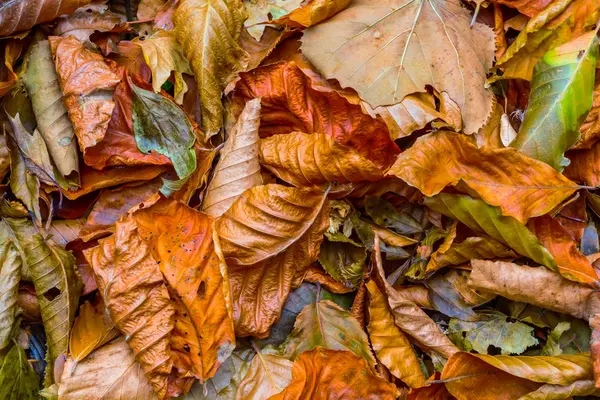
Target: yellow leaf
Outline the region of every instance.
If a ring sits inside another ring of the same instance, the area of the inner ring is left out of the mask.
[[[75,321],[71,333],[69,345],[70,358],[76,363],[84,359],[93,351],[116,337],[119,333],[116,329],[114,324],[106,312],[104,303],[100,302],[96,307],[92,306],[89,302],[85,302],[80,308],[79,315]]]

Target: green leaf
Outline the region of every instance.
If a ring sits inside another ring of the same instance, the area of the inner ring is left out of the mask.
[[[365,267],[366,253],[366,249],[350,239],[341,233],[333,234],[325,233],[327,239],[323,241],[320,248],[319,261],[327,273],[336,280],[351,288],[355,288],[359,286],[362,281]]]
[[[563,351],[560,345],[559,341],[562,335],[571,328],[571,323],[563,321],[558,324],[553,329],[548,336],[547,341],[543,348],[540,355],[547,356],[554,356],[563,354]]]
[[[460,347],[467,351],[474,350],[481,354],[487,354],[490,345],[500,348],[503,355],[516,354],[522,354],[527,348],[538,344],[538,340],[533,336],[534,328],[521,322],[508,322],[508,317],[497,311],[490,310],[477,313],[481,320],[474,322],[467,322],[452,318],[449,323],[449,338]]]
[[[27,170],[24,158],[20,152],[14,140],[9,136],[7,136],[7,144],[10,156],[11,171],[10,178],[10,186],[13,193],[26,207],[31,213],[37,225],[41,225],[41,215],[39,205],[39,195],[40,183],[38,177],[32,174]]]
[[[17,319],[18,311],[17,303],[18,295],[19,283],[21,276],[21,259],[19,251],[15,245],[15,241],[10,232],[9,228],[4,221],[0,221],[0,349],[6,348],[10,343],[11,334]]]
[[[15,344],[10,350],[4,359],[0,371],[0,398],[4,400],[35,400],[39,399],[38,393],[39,389],[38,379],[36,374],[32,367],[28,364],[26,353],[19,345]]]
[[[558,170],[562,170],[570,161],[564,157],[565,151],[578,141],[580,134],[579,129],[591,108],[594,88],[595,72],[598,56],[598,41],[596,37],[597,31],[585,34],[546,53],[535,65],[532,81],[528,107],[525,113],[524,119],[516,139],[511,146],[534,158],[547,163]]]
[[[457,220],[474,230],[482,232],[499,241],[506,244],[516,252],[546,266],[554,271],[558,270],[557,264],[549,252],[529,229],[514,218],[509,216],[502,216],[498,208],[488,205],[483,201],[464,195],[441,193],[435,196],[424,199],[424,204],[435,211]]]
[[[423,230],[418,221],[408,214],[403,212],[398,212],[394,206],[388,201],[379,197],[373,196],[365,196],[365,210],[377,225],[395,230],[399,233],[407,235],[420,232]]]
[[[132,83],[133,104],[132,105],[135,140],[140,151],[147,154],[153,150],[168,157],[172,162],[178,177],[182,179],[190,176],[196,167],[196,157],[193,147],[195,141],[194,128],[183,111],[174,103],[161,95],[139,88]]]
[[[375,361],[370,349],[367,336],[357,320],[349,313],[327,299],[316,303],[307,305],[297,317],[293,330],[281,347],[281,351],[286,358],[294,360],[303,352],[312,350],[317,346],[335,350],[349,350],[359,357],[365,358],[371,367],[374,367]]]
[[[47,359],[50,366],[54,365],[56,358],[67,351],[68,347],[70,330],[73,323],[82,287],[80,279],[76,272],[75,259],[71,253],[57,246],[38,233],[30,221],[23,219],[8,219],[4,219],[13,231],[17,239],[22,254],[31,274],[41,312],[48,343]],[[51,384],[53,380],[52,368],[48,368],[46,373],[45,386]]]

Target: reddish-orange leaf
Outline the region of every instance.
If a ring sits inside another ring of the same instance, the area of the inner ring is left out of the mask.
[[[235,339],[231,317],[231,302],[228,285],[213,243],[213,219],[206,214],[194,210],[185,205],[174,200],[163,199],[149,208],[142,208],[133,214],[140,236],[149,244],[153,256],[159,262],[159,266],[175,302],[176,314],[176,323],[171,342],[175,366],[181,369],[193,372],[196,377],[203,381],[213,376],[221,364],[231,353],[235,345]]]
[[[240,74],[240,80],[237,84],[232,96],[233,103],[240,111],[247,100],[261,96],[261,117],[260,136],[264,138],[272,135],[293,132],[319,133],[329,135],[337,142],[353,149],[383,170],[390,166],[399,152],[399,148],[390,138],[387,126],[380,118],[375,119],[364,113],[359,105],[351,103],[336,91],[322,85],[318,85],[293,62],[274,64],[257,68],[249,72]]]
[[[571,163],[564,169],[564,175],[570,179],[576,182],[591,186],[600,186],[600,142],[598,142],[589,149],[583,150],[574,150],[567,153],[566,156],[570,159]]]
[[[548,5],[554,1],[552,0],[491,0],[494,2],[499,4],[503,4],[516,9],[521,13],[529,17],[532,17],[541,12]]]
[[[398,394],[395,385],[374,374],[370,369],[365,359],[358,357],[349,351],[338,351],[318,347],[313,350],[302,353],[294,363],[292,371],[292,380],[287,388],[280,393],[271,397],[270,400],[304,400],[309,399],[313,400],[348,399],[366,399],[389,400],[396,399]]]

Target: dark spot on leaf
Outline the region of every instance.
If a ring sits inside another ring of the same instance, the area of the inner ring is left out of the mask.
[[[189,353],[190,351],[190,346],[186,343],[185,345],[184,343],[183,349],[187,352]]]
[[[202,299],[205,297],[206,293],[206,285],[205,281],[201,281],[197,292],[199,297]]]
[[[54,287],[44,293],[44,297],[49,301],[53,301],[55,298],[61,294],[61,292],[58,288]]]

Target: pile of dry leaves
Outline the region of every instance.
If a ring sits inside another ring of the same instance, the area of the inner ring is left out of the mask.
[[[286,399],[555,400],[600,395],[600,191],[600,66],[599,59],[600,0],[0,0],[0,396],[0,400]]]

